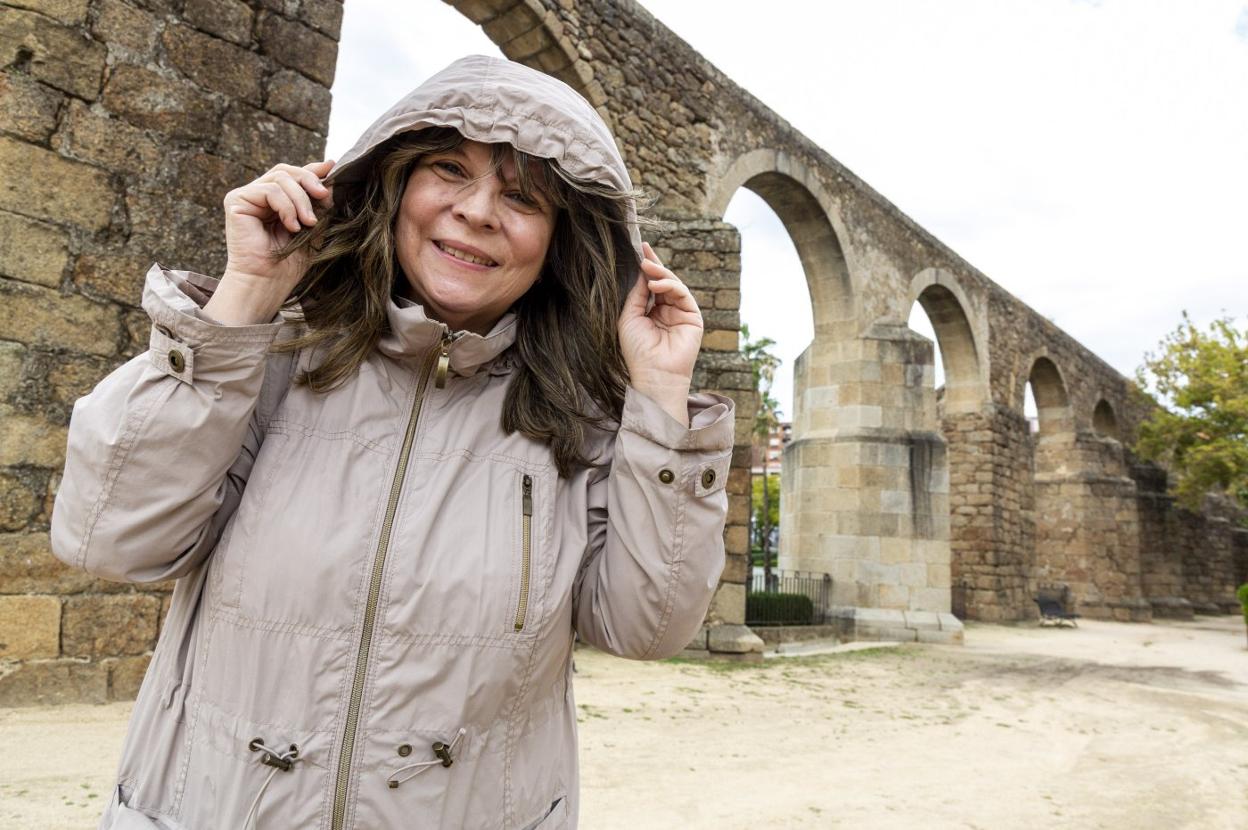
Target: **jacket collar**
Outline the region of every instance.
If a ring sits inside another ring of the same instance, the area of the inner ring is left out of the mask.
[[[390,330],[382,336],[376,345],[380,352],[398,360],[419,360],[427,358],[450,329],[447,325],[428,316],[422,305],[397,294],[390,294],[386,310]],[[449,368],[454,373],[463,376],[470,376],[489,362],[491,370],[504,370],[511,362],[508,355],[501,360],[494,359],[507,352],[516,339],[517,317],[514,311],[507,311],[485,336],[464,329],[451,332],[452,340],[449,349]]]

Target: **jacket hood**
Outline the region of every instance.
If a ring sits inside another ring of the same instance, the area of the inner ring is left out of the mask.
[[[632,188],[627,168],[606,122],[586,99],[562,81],[514,61],[482,55],[471,55],[458,59],[423,82],[380,116],[340,159],[324,180],[326,184],[358,182],[367,176],[371,151],[400,133],[436,126],[451,126],[467,138],[484,143],[505,142],[531,155],[551,159],[572,176],[624,190]],[[638,257],[643,257],[634,204],[629,200],[627,215],[631,239]]]
[[[632,187],[627,168],[607,124],[592,105],[566,83],[515,61],[481,55],[471,55],[458,59],[419,85],[381,115],[340,159],[324,180],[325,184],[350,185],[366,180],[375,159],[374,150],[395,135],[428,127],[450,126],[469,139],[485,143],[505,142],[528,154],[553,160],[569,175],[626,191]],[[383,352],[395,357],[422,353],[440,338],[446,326],[428,317],[421,305],[392,298],[387,309],[391,330],[378,345]],[[515,314],[508,311],[485,336],[459,331],[450,349],[450,366],[458,374],[467,375],[505,350],[515,339]],[[631,242],[639,259],[643,258],[634,202],[628,199],[626,215]]]

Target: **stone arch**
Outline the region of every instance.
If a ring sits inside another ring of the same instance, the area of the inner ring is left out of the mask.
[[[780,218],[794,244],[805,272],[812,305],[816,338],[828,333],[838,338],[855,333],[855,294],[847,257],[840,240],[847,238],[832,200],[811,170],[789,154],[772,149],[758,149],[745,154],[734,160],[708,190],[707,214],[722,219],[733,196],[743,186],[760,196]]]
[[[564,32],[562,21],[538,0],[444,0],[468,19],[481,26],[486,35],[495,43],[507,58],[544,72],[565,82],[593,104],[610,124],[606,108],[607,97],[600,83],[595,79],[592,66],[580,56],[573,42]]]
[[[1100,437],[1121,440],[1117,417],[1111,404],[1106,399],[1101,398],[1096,405],[1093,412],[1092,420],[1094,432]]]
[[[1015,393],[1014,407],[1021,413],[1023,409],[1026,384],[1031,383],[1039,415],[1039,436],[1041,440],[1061,435],[1073,434],[1074,427],[1066,382],[1056,364],[1045,352],[1033,357],[1028,374],[1020,377]]]
[[[928,268],[916,275],[911,282],[908,307],[918,301],[931,322],[939,344],[945,373],[944,409],[948,415],[977,411],[985,400],[985,370],[988,362],[982,358],[981,339],[977,337],[966,310],[969,306],[965,294],[954,277],[941,269]]]

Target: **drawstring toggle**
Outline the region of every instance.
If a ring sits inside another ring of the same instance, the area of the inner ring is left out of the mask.
[[[454,759],[452,754],[456,749],[461,739],[466,733],[466,729],[460,726],[450,744],[438,740],[432,744],[432,749],[436,759],[415,762],[404,765],[393,771],[387,779],[388,788],[396,788],[402,783],[434,766],[450,767]],[[409,773],[403,777],[397,777],[404,772]]]

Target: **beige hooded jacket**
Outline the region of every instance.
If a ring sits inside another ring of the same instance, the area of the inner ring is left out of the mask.
[[[61,560],[104,578],[140,582],[177,578],[172,604],[135,707],[103,828],[543,828],[576,827],[578,810],[577,729],[571,670],[572,636],[627,659],[656,659],[676,654],[692,639],[704,617],[724,563],[725,486],[733,437],[733,401],[707,392],[689,396],[689,429],[630,386],[618,430],[602,433],[600,451],[609,464],[560,479],[547,445],[500,429],[500,413],[514,362],[515,314],[508,312],[487,335],[451,331],[405,299],[391,300],[388,333],[348,383],[319,395],[289,381],[315,354],[267,354],[268,345],[294,328],[279,315],[267,324],[223,327],[201,313],[217,280],[155,265],[148,274],[141,304],[153,320],[149,350],[116,369],[73,406],[65,470],[52,517],[52,549]],[[456,62],[415,90],[375,123],[330,177],[351,176],[368,150],[399,131],[439,124],[483,142],[507,141],[534,155],[553,158],[573,174],[627,188],[628,173],[606,126],[590,104],[561,82],[510,61],[474,56]],[[439,385],[436,369],[442,352],[450,368]]]

